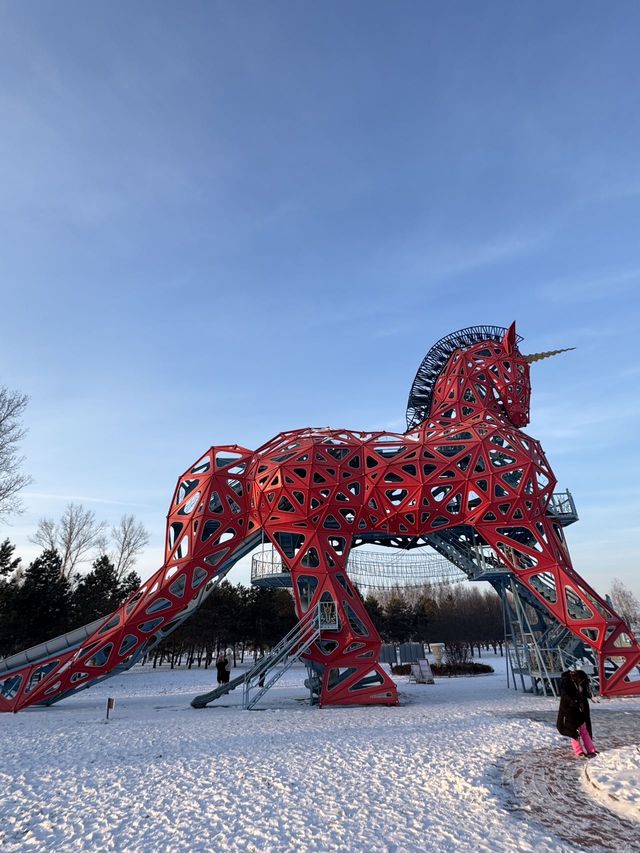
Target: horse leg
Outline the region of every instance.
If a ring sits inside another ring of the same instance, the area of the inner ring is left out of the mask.
[[[634,679],[634,668],[640,665],[640,647],[630,629],[612,608],[573,568],[561,525],[547,515],[532,522],[519,522],[517,527],[489,525],[478,525],[477,530],[529,591],[550,611],[555,618],[598,654],[601,694],[607,696],[640,694],[640,680]]]
[[[53,655],[45,646],[33,664],[23,660],[4,678],[0,675],[0,691],[5,684],[5,697],[0,703],[0,710],[19,710],[30,705],[52,703],[130,666],[167,636],[195,611],[235,562],[257,544],[260,535],[258,523],[250,512],[250,476],[247,472],[252,455],[251,451],[235,446],[212,448],[179,478],[168,515],[165,564],[113,613],[99,622],[96,628],[73,640],[74,632],[49,645],[61,649]]]
[[[299,618],[317,605],[330,604],[335,607],[338,617],[338,630],[322,630],[321,636],[309,650],[308,657],[322,672],[320,706],[343,705],[398,705],[397,689],[395,683],[384,670],[379,662],[381,639],[366,611],[362,598],[347,576],[346,569],[349,547],[347,537],[339,534],[331,535],[328,531],[307,529],[306,533],[285,531],[271,528],[268,534],[291,573],[296,610]]]

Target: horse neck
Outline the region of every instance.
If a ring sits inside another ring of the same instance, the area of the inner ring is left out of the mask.
[[[436,382],[433,394],[433,400],[429,420],[436,421],[459,422],[489,414],[494,418],[502,419],[502,413],[491,388],[486,381],[480,381],[477,376],[483,371],[476,369],[468,370],[465,359],[452,359]]]

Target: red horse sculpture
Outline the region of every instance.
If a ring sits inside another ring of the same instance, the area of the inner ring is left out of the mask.
[[[298,617],[321,601],[333,602],[339,616],[339,630],[325,632],[308,655],[323,673],[320,702],[324,705],[397,703],[396,686],[378,662],[381,640],[346,572],[350,547],[364,541],[425,540],[444,531],[471,530],[556,618],[599,654],[601,692],[607,695],[640,694],[640,681],[634,679],[640,659],[640,647],[620,617],[573,569],[562,529],[548,507],[556,481],[539,443],[521,431],[529,423],[530,362],[547,355],[522,356],[513,324],[509,330],[477,326],[448,336],[431,350],[418,372],[410,399],[408,431],[403,434],[307,428],[280,434],[254,452],[236,445],[211,448],[180,477],[169,509],[165,563],[146,583],[78,645],[18,666],[0,678],[0,711],[53,702],[129,666],[188,617],[235,562],[265,538],[271,540],[291,574]]]

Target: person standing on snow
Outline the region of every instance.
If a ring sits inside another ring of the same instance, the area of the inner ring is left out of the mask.
[[[229,683],[231,670],[232,666],[231,662],[233,653],[233,649],[227,648],[225,652],[225,676],[224,683]]]
[[[588,676],[582,669],[574,672],[566,671],[562,673],[560,681],[560,704],[557,722],[557,728],[560,734],[571,738],[572,747],[575,755],[579,758],[596,756],[597,751],[592,739],[592,732],[589,703],[591,696]]]
[[[222,684],[227,683],[228,679],[227,674],[227,668],[228,660],[222,650],[218,655],[216,660],[217,680],[218,685]]]

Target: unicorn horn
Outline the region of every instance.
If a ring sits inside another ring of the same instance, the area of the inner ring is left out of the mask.
[[[575,349],[575,347],[560,349],[552,351],[548,351],[522,356],[528,363],[532,363],[538,361],[554,356],[563,352],[571,351]]]

